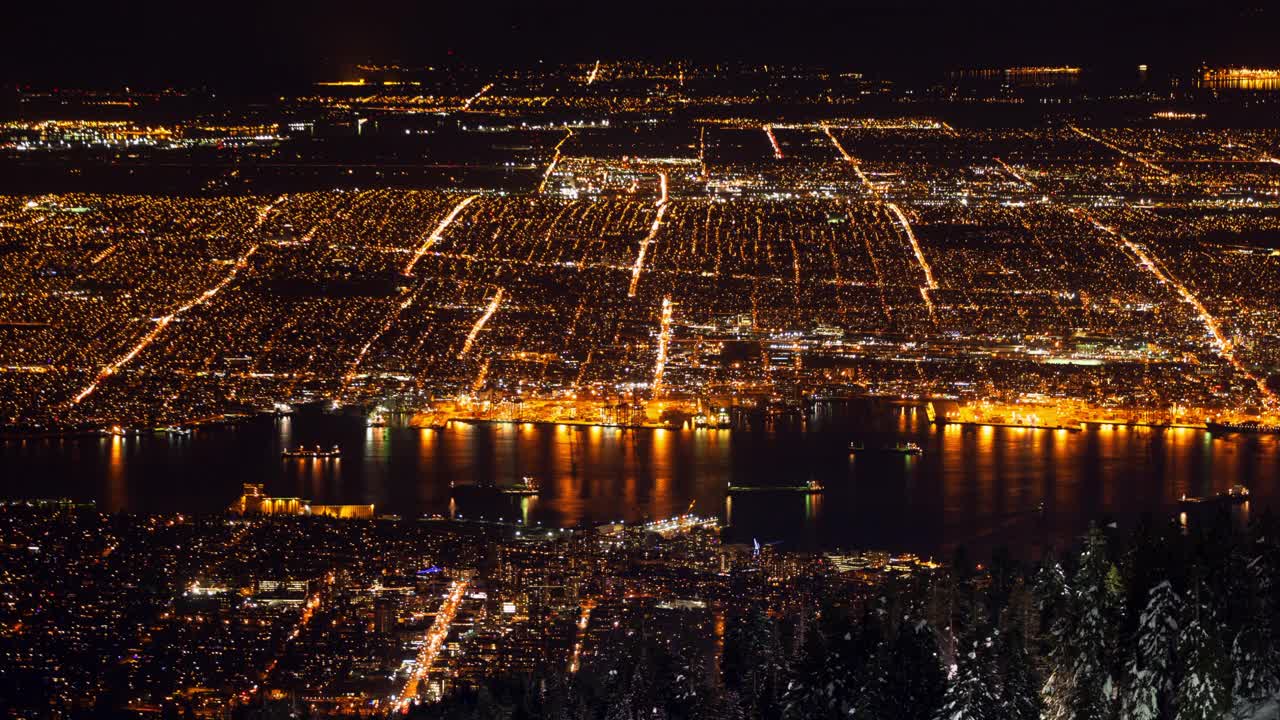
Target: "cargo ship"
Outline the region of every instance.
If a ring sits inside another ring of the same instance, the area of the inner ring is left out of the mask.
[[[331,449],[325,450],[317,446],[313,449],[308,449],[303,447],[299,447],[295,449],[287,449],[281,452],[282,458],[303,458],[332,459],[339,458],[341,454],[340,448],[335,444]]]
[[[1188,497],[1184,494],[1179,500],[1179,505],[1185,508],[1208,506],[1218,504],[1242,504],[1248,501],[1250,492],[1247,487],[1240,484],[1236,484],[1226,491],[1205,497]]]
[[[1259,421],[1219,422],[1210,420],[1206,422],[1206,429],[1213,433],[1231,433],[1280,434],[1280,425],[1263,424]]]
[[[911,456],[915,456],[922,455],[924,451],[922,447],[914,442],[900,443],[891,447],[868,448],[859,442],[851,442],[849,448],[851,454],[870,454],[874,453],[885,454],[895,454]]]
[[[500,487],[499,491],[504,494],[528,496],[533,496],[539,494],[539,485],[536,479],[525,475],[518,483],[513,485]]]
[[[791,493],[812,494],[821,493],[824,489],[822,485],[816,481],[811,480],[804,485],[796,486],[742,486],[728,485],[727,492],[731,494],[744,493]]]

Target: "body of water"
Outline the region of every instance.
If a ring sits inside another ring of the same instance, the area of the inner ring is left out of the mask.
[[[1073,540],[1093,521],[1135,522],[1140,516],[1176,517],[1179,497],[1214,494],[1238,483],[1250,487],[1252,501],[1231,511],[1243,520],[1280,500],[1280,436],[1231,435],[1220,437],[1192,429],[1097,428],[1076,433],[1011,428],[932,426],[917,409],[869,404],[825,409],[802,431],[633,430],[545,425],[452,423],[447,429],[365,428],[352,418],[317,413],[254,420],[234,428],[200,431],[188,437],[0,440],[0,495],[9,498],[61,497],[96,501],[102,510],[152,513],[220,511],[239,495],[243,482],[262,482],[270,495],[304,497],[319,503],[375,503],[378,513],[412,518],[437,513],[569,528],[668,517],[688,510],[725,519],[729,541],[775,542],[792,549],[843,548],[885,549],[945,557],[961,544],[978,554],[1004,544],[1023,556]],[[800,485],[812,479],[826,486],[822,495],[774,493],[726,496],[726,485]],[[914,440],[926,449],[920,457],[886,454],[849,455],[851,440],[872,448]],[[316,445],[341,445],[339,460],[282,459],[283,448]],[[536,477],[543,487],[537,498],[502,495],[494,489],[524,476]]]

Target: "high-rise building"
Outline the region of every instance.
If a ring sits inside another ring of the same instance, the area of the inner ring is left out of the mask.
[[[384,636],[392,634],[395,630],[397,625],[397,619],[396,606],[393,598],[384,596],[377,599],[374,606],[375,632]]]

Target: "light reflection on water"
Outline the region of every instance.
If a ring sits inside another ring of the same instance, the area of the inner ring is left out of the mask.
[[[1203,79],[1199,81],[1201,86],[1207,88],[1255,91],[1275,91],[1280,90],[1280,77],[1243,77],[1239,78],[1221,78]]]
[[[959,543],[978,551],[1005,544],[1026,555],[1045,545],[1069,542],[1092,521],[1110,517],[1129,524],[1145,511],[1176,517],[1178,497],[1213,494],[1240,482],[1252,490],[1251,506],[1233,511],[1243,520],[1280,496],[1280,438],[1273,436],[1212,436],[1196,430],[1113,427],[1078,432],[929,425],[922,411],[879,408],[821,413],[811,418],[810,432],[638,431],[593,427],[451,424],[447,429],[365,428],[349,419],[318,414],[257,421],[234,429],[198,432],[196,436],[6,441],[0,444],[0,492],[9,497],[66,497],[97,500],[103,509],[149,512],[217,512],[235,499],[243,482],[265,482],[269,493],[329,503],[376,503],[379,512],[410,518],[435,513],[567,527],[667,517],[687,511],[718,515],[730,524],[725,537],[733,542],[778,541],[789,547],[866,547],[946,555]],[[725,497],[729,480],[742,484],[800,485],[812,479],[827,487],[824,495],[759,494]],[[924,456],[850,455],[846,447],[854,438],[873,448],[913,440],[927,448]],[[282,448],[339,443],[344,451],[339,460],[280,459]],[[495,487],[534,476],[543,488],[537,498],[499,494]]]

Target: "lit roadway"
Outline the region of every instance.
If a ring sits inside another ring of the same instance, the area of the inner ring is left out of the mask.
[[[559,161],[561,156],[561,149],[564,144],[573,134],[572,129],[566,126],[566,134],[554,148],[553,157],[544,174],[538,188],[539,193],[543,192],[547,183]]]
[[[886,205],[893,212],[906,232],[911,243],[917,260],[924,272],[928,285],[919,289],[928,310],[930,317],[934,318],[934,308],[929,291],[936,286],[933,280],[931,269],[925,260],[923,253],[905,216],[895,204],[890,203]],[[828,125],[823,123],[821,128],[845,162],[849,163],[862,184],[876,199],[882,201],[878,188],[872,183],[862,170],[856,158],[846,151]],[[866,249],[876,275],[882,308],[887,318],[892,318],[892,313],[885,299],[883,287],[883,280],[876,257],[871,246],[869,238],[864,238],[866,242]],[[796,274],[798,286],[799,271],[797,266]]]
[[[848,153],[831,131],[829,126],[824,123],[821,127],[823,131],[833,144],[844,161],[857,165],[854,157]]]
[[[284,641],[286,645],[296,639],[309,624],[322,604],[328,591],[332,587],[335,577],[331,572],[326,578],[325,586],[309,596],[304,605],[297,622]],[[282,647],[277,656],[270,661],[260,675],[260,681],[263,686],[279,664],[279,655],[283,655],[285,648]]]
[[[634,264],[632,268],[632,278],[628,292],[628,297],[635,297],[640,277],[643,270],[647,250],[661,228],[661,224],[669,204],[661,204],[649,232],[642,241]]]
[[[775,136],[771,125],[767,124],[763,126],[764,133],[765,132],[772,147],[775,159],[783,159],[784,156],[777,140]]]
[[[344,376],[339,392],[334,399],[340,403],[344,400],[347,389],[351,382],[356,376],[358,369],[370,348],[389,329],[405,310],[413,304],[419,296],[426,283],[422,281],[412,293],[400,303],[396,307],[387,317],[377,331],[363,345],[351,363],[348,371]]]
[[[437,612],[433,624],[425,634],[422,648],[418,654],[416,664],[397,700],[392,704],[393,712],[407,713],[411,702],[416,698],[419,684],[430,670],[439,653],[448,634],[449,628],[462,602],[464,594],[469,586],[470,574],[463,574],[454,582]]]
[[[476,93],[465,101],[461,109],[465,111],[470,109],[472,104],[486,93],[493,87],[493,83],[491,83],[486,85]]]
[[[597,78],[598,73],[600,65],[600,61],[596,60],[593,68],[587,77],[585,84],[589,86],[594,83]]]
[[[831,130],[829,126],[824,123],[821,127],[823,131],[830,140],[844,161],[851,164],[855,173],[866,188],[875,196],[879,196],[878,190],[862,171],[859,163],[841,144]]]
[[[575,633],[576,637],[569,666],[569,673],[576,673],[580,666],[580,658],[584,640],[584,635],[589,622],[590,615],[596,603],[591,599],[585,599],[580,606],[580,615],[576,625]]]
[[[440,241],[447,228],[468,205],[480,196],[478,194],[469,196],[458,203],[425,240],[415,253],[402,272],[405,275],[410,275],[415,265],[428,250]]]
[[[74,397],[70,404],[76,405],[94,392],[101,383],[131,361],[144,350],[180,315],[204,303],[216,295],[235,279],[241,269],[246,266],[251,256],[256,252],[258,245],[254,244],[235,262],[231,271],[218,283],[190,302],[158,320],[154,328],[123,356],[100,370],[94,381]],[[259,229],[276,205],[283,201],[282,197],[259,209],[257,218],[250,231],[255,232]]]
[[[698,159],[700,170],[700,176],[704,181],[708,179],[708,174],[705,161],[705,126],[699,128]]]
[[[472,395],[478,394],[483,387],[487,377],[491,362],[491,358],[486,357],[483,362],[472,385]]]
[[[927,262],[922,250],[905,215],[895,203],[886,203],[886,207],[894,214],[905,232],[919,264],[925,276],[926,284],[920,291],[931,317],[935,314],[929,291],[937,288],[931,269]]]
[[[672,300],[668,296],[663,298],[660,322],[660,329],[658,341],[657,359],[655,365],[655,372],[652,390],[652,394],[655,399],[660,396],[663,376],[667,360],[669,339],[670,339],[672,315]]]
[[[994,159],[996,163],[1010,175],[1031,189],[1035,190],[1035,185],[1020,174],[999,157],[995,157]]]
[[[1190,305],[1194,308],[1201,321],[1213,339],[1213,345],[1219,355],[1258,387],[1262,395],[1273,403],[1277,400],[1275,393],[1270,390],[1264,379],[1256,376],[1235,357],[1230,341],[1224,336],[1216,319],[1193,293],[1175,276],[1141,246],[1135,243],[1114,229],[1101,223],[1085,212],[1085,217],[1098,229],[1118,239],[1138,260],[1140,265],[1154,276],[1158,281],[1171,287]]]
[[[241,693],[241,702],[247,703],[252,699],[253,694],[266,689],[270,678],[279,663],[279,659],[286,653],[287,646],[299,636],[311,622],[317,611],[324,602],[328,594],[332,591],[336,576],[332,573],[327,574],[323,585],[313,593],[308,596],[296,623],[276,653],[274,658],[268,663],[259,675],[259,682],[252,687],[249,691]]]
[[[917,260],[924,274],[927,288],[931,290],[938,287],[933,276],[931,269],[926,260],[921,248],[905,215],[895,203],[886,203],[886,207],[893,213],[903,228],[915,254]]]
[[[90,265],[97,265],[104,259],[115,252],[118,248],[118,244],[116,245],[111,245],[92,257],[90,260]]]
[[[1101,138],[1084,131],[1073,125],[1069,128],[1081,136],[1094,141],[1130,159],[1172,179],[1177,177],[1175,174],[1168,170],[1144,159],[1139,156]]]
[[[155,326],[133,347],[123,356],[101,369],[94,381],[73,398],[72,405],[78,404],[96,390],[100,383],[113,375],[154,342],[165,329],[179,316],[191,309],[205,303],[232,282],[258,248],[256,243],[235,262],[231,271],[219,282],[196,298],[155,322]]]
[[[485,311],[473,326],[465,340],[462,348],[458,356],[458,360],[464,358],[470,351],[478,334],[496,311],[500,305],[504,297],[505,291],[500,287],[491,300]]]

